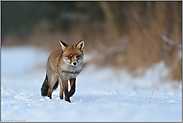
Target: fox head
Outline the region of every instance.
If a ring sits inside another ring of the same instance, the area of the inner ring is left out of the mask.
[[[72,66],[78,66],[82,61],[83,63],[84,52],[83,54],[84,46],[84,42],[83,40],[79,41],[76,45],[69,45],[60,40],[59,40],[62,50],[63,53],[62,56],[65,63]]]

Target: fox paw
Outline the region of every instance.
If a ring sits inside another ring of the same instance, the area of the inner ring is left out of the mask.
[[[70,99],[65,99],[65,101],[69,102],[70,103],[71,103]]]
[[[62,96],[61,94],[60,99],[63,99],[63,95]]]

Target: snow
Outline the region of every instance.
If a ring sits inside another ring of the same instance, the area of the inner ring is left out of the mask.
[[[22,47],[2,47],[1,52],[1,121],[16,122],[24,121],[31,122],[35,121],[46,122],[62,122],[66,121],[70,122],[75,121],[79,122],[82,121],[108,121],[112,122],[116,121],[125,122],[133,122],[137,121],[140,122],[144,121],[149,122],[182,122],[182,83],[175,82],[169,78],[170,70],[165,66],[163,61],[157,64],[152,65],[145,73],[143,76],[133,77],[126,69],[114,69],[108,65],[104,68],[99,68],[93,64],[89,64],[85,67],[77,78],[75,94],[71,98],[71,103],[59,99],[59,86],[53,93],[53,99],[51,100],[47,97],[41,97],[41,87],[45,77],[45,69],[46,61],[50,53],[37,47]],[[85,54],[85,61],[89,60],[93,56],[90,54]],[[140,68],[137,72],[143,72]]]

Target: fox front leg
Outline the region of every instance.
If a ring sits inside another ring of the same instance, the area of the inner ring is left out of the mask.
[[[68,96],[71,97],[75,92],[75,86],[76,78],[72,78],[71,80],[70,78],[70,86],[71,90],[69,92]]]
[[[62,83],[63,90],[65,95],[65,101],[68,101],[70,103],[71,102],[69,97],[68,90],[68,80],[63,80]]]

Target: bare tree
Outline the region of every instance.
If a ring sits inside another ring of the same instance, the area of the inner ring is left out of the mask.
[[[164,35],[161,36],[161,37],[163,41],[167,43],[169,45],[177,47],[178,49],[182,49],[182,44],[179,43],[172,40],[168,38]]]
[[[174,41],[168,38],[164,35],[161,36],[161,37],[164,42],[171,46],[176,47],[176,57],[174,61],[173,62],[172,66],[172,70],[173,72],[175,68],[176,68],[179,61],[180,60],[182,59],[182,44]]]

